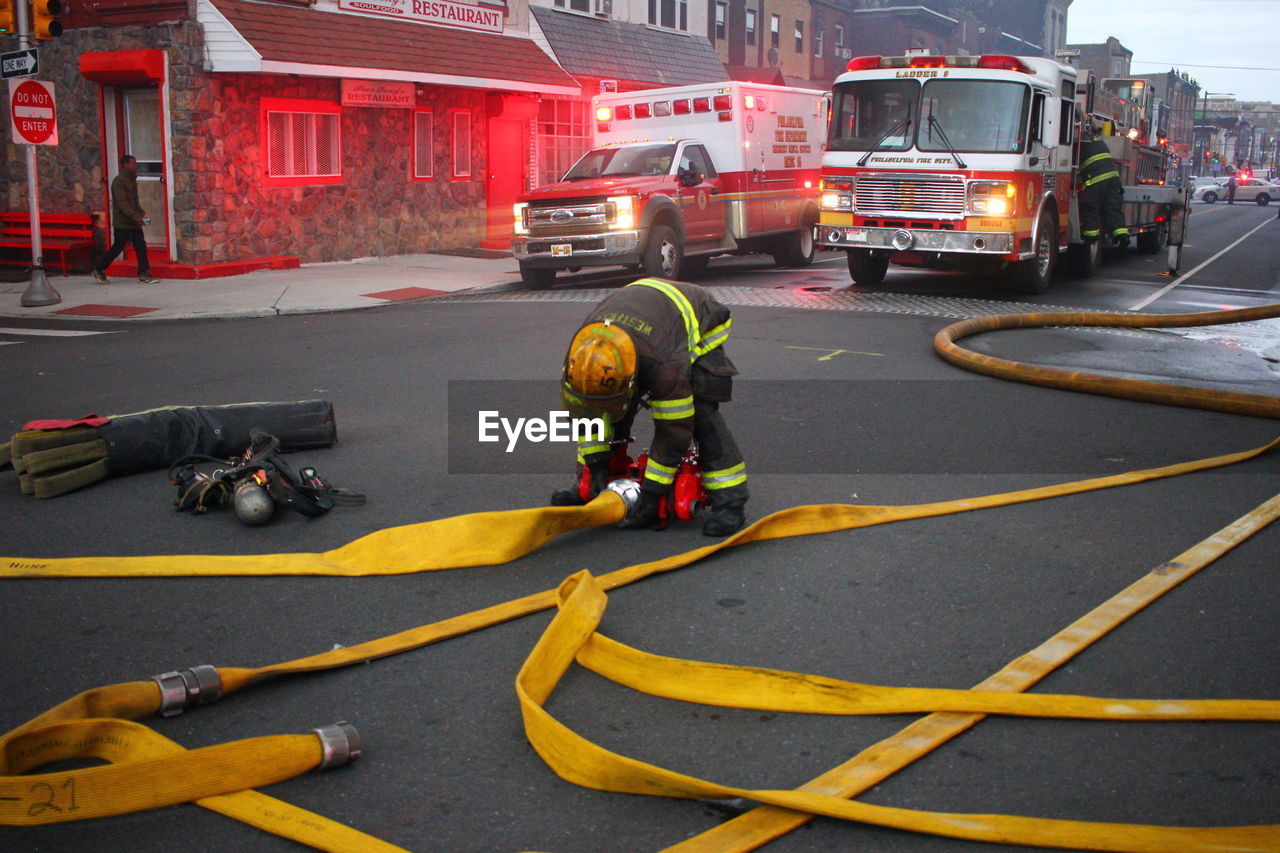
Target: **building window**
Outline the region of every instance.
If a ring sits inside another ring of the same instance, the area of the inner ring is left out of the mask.
[[[332,102],[277,98],[262,98],[261,109],[265,157],[264,184],[269,185],[312,185],[341,183],[341,105]]]
[[[434,177],[433,112],[420,110],[414,112],[413,157],[413,180],[429,180]]]
[[[824,55],[823,48],[824,47],[825,23],[822,18],[817,18],[814,23],[813,44],[814,56],[820,58]]]
[[[569,8],[576,11],[587,12],[591,11],[591,0],[569,0]]]
[[[795,53],[803,53],[804,49],[804,22],[796,19],[794,28],[795,48]]]
[[[455,180],[465,180],[471,178],[471,113],[467,111],[457,111],[452,114],[452,175]]]
[[[834,46],[837,51],[842,50],[845,46],[845,30],[843,25],[837,24],[834,28]]]
[[[590,105],[587,101],[544,97],[540,105],[537,126],[538,170],[537,185],[541,186],[558,182],[568,170],[590,147],[591,126],[588,121]]]
[[[780,16],[773,13],[770,17],[770,34],[771,46],[775,48],[779,47],[780,43]]]
[[[715,37],[718,39],[726,39],[726,34],[727,3],[723,2],[717,2],[715,8]]]
[[[649,0],[649,23],[652,25],[687,31],[688,27],[688,0]]]
[[[745,30],[746,44],[753,47],[756,43],[756,28],[757,14],[754,9],[746,9],[746,23]]]

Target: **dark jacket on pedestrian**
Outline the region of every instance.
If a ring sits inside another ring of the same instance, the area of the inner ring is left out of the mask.
[[[117,229],[143,228],[145,212],[141,207],[139,200],[136,174],[129,171],[121,171],[113,180],[111,186],[112,208],[112,228]]]

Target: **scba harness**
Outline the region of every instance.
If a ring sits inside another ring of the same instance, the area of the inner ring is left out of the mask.
[[[199,454],[187,455],[172,464],[169,474],[171,483],[179,489],[173,502],[176,510],[202,514],[210,508],[232,504],[237,516],[246,524],[256,526],[270,520],[277,505],[289,507],[309,518],[319,517],[338,505],[355,506],[365,504],[365,495],[335,487],[319,476],[313,467],[292,468],[281,456],[279,438],[257,429],[251,431],[251,446],[237,458],[225,459]]]

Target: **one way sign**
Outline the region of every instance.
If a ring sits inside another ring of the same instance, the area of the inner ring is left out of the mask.
[[[0,54],[0,68],[4,79],[35,75],[39,71],[38,52],[35,47],[22,50]]]

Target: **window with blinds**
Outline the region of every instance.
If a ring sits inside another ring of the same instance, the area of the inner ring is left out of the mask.
[[[339,105],[325,102],[290,102],[285,99],[263,99],[266,175],[268,183],[285,184],[336,183],[341,182],[341,118]]]
[[[433,140],[433,113],[425,111],[414,112],[413,159],[413,177],[417,180],[428,180],[434,177],[433,166],[434,151]]]

